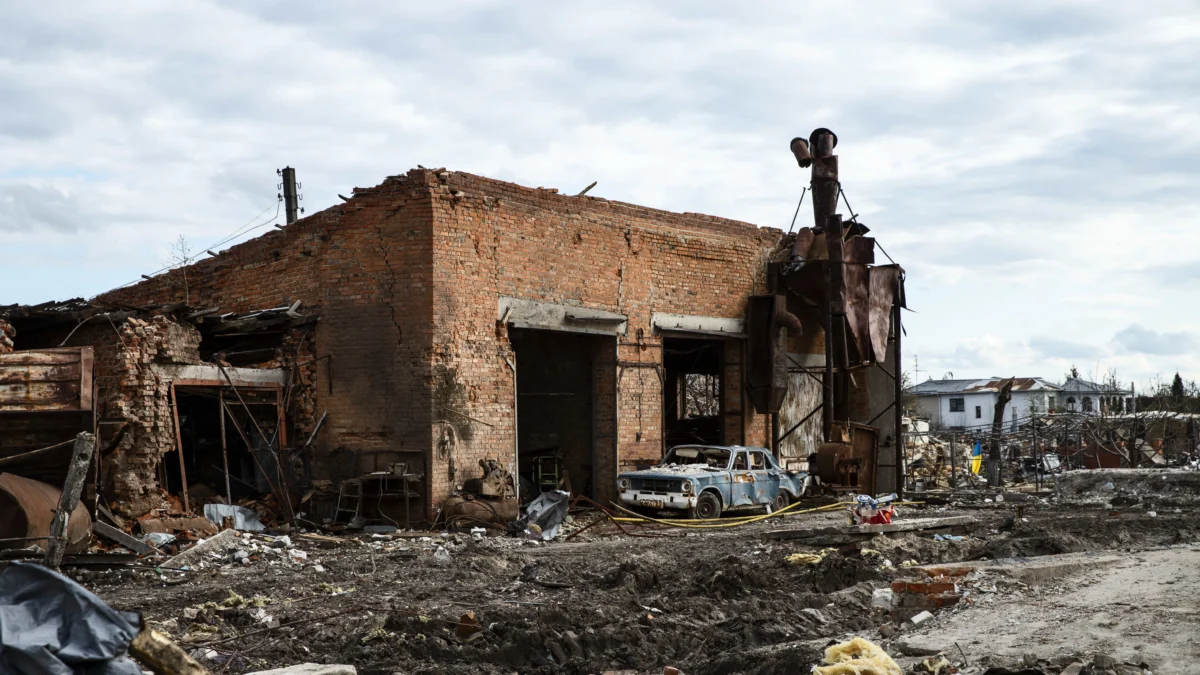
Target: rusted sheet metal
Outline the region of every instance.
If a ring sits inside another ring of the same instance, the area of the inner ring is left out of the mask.
[[[851,362],[869,361],[871,357],[869,334],[869,298],[868,269],[865,265],[845,264],[844,270],[846,301],[846,317],[850,327],[853,340],[851,346]]]
[[[44,549],[49,535],[51,522],[61,497],[61,490],[49,484],[4,472],[0,477],[0,549],[15,548],[25,548],[35,543]],[[66,553],[78,553],[86,551],[91,538],[91,518],[82,502],[75,509],[68,520]]]
[[[93,352],[91,347],[68,348],[19,351],[0,355],[0,413],[69,411],[90,412],[93,407],[93,393],[92,372]]]
[[[891,315],[895,294],[895,280],[901,269],[895,266],[878,266],[870,269],[869,282],[869,322],[870,342],[876,362],[887,362],[887,344],[891,321]]]
[[[844,259],[847,263],[862,264],[874,264],[875,260],[874,252],[875,246],[875,239],[872,237],[860,236],[853,236],[846,240],[845,245]]]

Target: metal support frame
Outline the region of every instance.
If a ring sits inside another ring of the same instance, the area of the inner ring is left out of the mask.
[[[219,406],[220,430],[223,465],[223,469],[225,476],[226,497],[228,504],[233,504],[231,489],[229,465],[228,458],[225,417],[225,406],[223,393],[224,389],[218,391]]]
[[[901,278],[902,273],[897,273],[893,292],[893,325],[894,335],[893,350],[895,374],[893,376],[894,385],[895,439],[897,470],[897,495],[903,500],[907,478],[906,459],[904,455],[904,435],[902,425],[903,412],[901,403],[902,397],[902,358],[901,339],[903,334],[900,302]]]
[[[189,512],[190,508],[187,484],[187,477],[184,453],[182,445],[182,437],[179,419],[178,404],[175,381],[170,384],[170,399],[173,412],[173,422],[180,473],[182,503],[184,512]]]

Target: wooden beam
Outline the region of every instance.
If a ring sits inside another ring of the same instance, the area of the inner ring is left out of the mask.
[[[56,570],[61,564],[65,551],[67,526],[70,515],[79,504],[81,492],[94,451],[96,443],[96,435],[89,432],[82,432],[76,437],[71,460],[63,487],[58,507],[51,522],[50,537],[45,555],[45,565]]]
[[[182,440],[178,409],[178,402],[176,392],[175,383],[172,382],[170,388],[171,403],[173,411],[173,421],[180,472],[181,480],[181,491],[183,508],[185,513],[190,511],[189,497],[187,487],[187,475],[184,454],[182,444]]]

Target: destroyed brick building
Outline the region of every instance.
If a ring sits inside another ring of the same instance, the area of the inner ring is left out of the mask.
[[[519,476],[525,491],[552,482],[601,500],[612,497],[617,472],[658,462],[667,447],[684,442],[757,445],[775,449],[782,465],[802,468],[830,433],[834,404],[825,405],[832,369],[819,305],[826,301],[806,275],[829,266],[822,230],[804,227],[798,236],[723,218],[665,211],[441,170],[418,168],[362,190],[335,206],[205,259],[73,306],[11,307],[0,312],[15,328],[16,349],[94,346],[102,445],[114,444],[104,457],[102,489],[129,514],[161,507],[165,490],[194,508],[207,497],[291,490],[316,517],[337,517],[349,499],[387,522],[433,520],[443,500],[492,457]],[[873,278],[873,241],[851,227],[844,266],[851,277],[845,317],[849,350],[833,377],[848,378],[838,414],[874,455],[860,470],[881,476],[881,489],[896,489],[890,370],[899,267],[882,266]],[[792,310],[797,319],[780,341],[782,323],[753,309],[753,297]],[[769,336],[765,350],[752,347],[756,320]],[[405,475],[402,489],[384,487],[391,475]],[[269,449],[288,448],[291,454],[280,461]],[[811,406],[829,409],[824,421]]]

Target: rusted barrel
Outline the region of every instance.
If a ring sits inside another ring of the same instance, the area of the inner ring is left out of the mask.
[[[28,548],[33,543],[45,550],[53,516],[61,497],[61,489],[42,482],[3,472],[0,476],[0,549]],[[67,527],[67,553],[78,553],[86,551],[91,538],[91,517],[82,502],[71,514]]]

